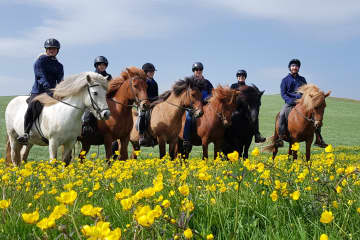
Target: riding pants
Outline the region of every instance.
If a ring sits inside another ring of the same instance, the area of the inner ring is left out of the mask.
[[[186,111],[186,118],[184,127],[183,138],[184,141],[190,141],[192,125],[192,113],[188,111]]]
[[[287,104],[285,104],[282,109],[280,113],[279,120],[279,135],[281,136],[286,135],[287,131],[287,122],[288,116],[291,110],[294,106]]]

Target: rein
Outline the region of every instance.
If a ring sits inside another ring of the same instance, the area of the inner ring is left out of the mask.
[[[315,123],[315,120],[313,118],[309,118],[307,117],[296,109],[296,107],[294,107],[295,111],[301,116],[308,121],[312,123]]]
[[[195,110],[193,108],[193,103],[190,96],[189,92],[189,88],[187,88],[187,92],[186,93],[188,97],[189,95],[190,102],[190,106],[192,107],[186,107],[172,103],[171,103],[166,100],[165,102],[171,105],[179,108],[180,109],[185,110],[190,112],[194,112]]]

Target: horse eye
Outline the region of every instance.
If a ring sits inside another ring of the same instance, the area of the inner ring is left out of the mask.
[[[96,92],[92,93],[96,96],[99,94]]]

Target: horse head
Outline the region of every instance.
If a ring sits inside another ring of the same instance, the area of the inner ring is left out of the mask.
[[[236,100],[237,104],[237,109],[238,111],[243,113],[248,120],[254,127],[258,120],[261,103],[261,98],[263,94],[266,91],[260,91],[257,87],[256,85],[252,84],[252,86],[248,86],[246,85],[239,88],[239,93]]]
[[[230,126],[232,122],[231,118],[233,113],[236,109],[236,97],[240,92],[237,90],[230,89],[229,87],[223,87],[219,85],[217,88],[213,89],[213,97],[211,97],[210,102],[214,105],[218,105],[214,107],[217,109],[217,115],[224,126],[225,127],[226,127]]]
[[[185,108],[191,108],[194,114],[195,118],[197,118],[203,115],[202,95],[201,90],[200,92],[201,87],[198,82],[191,77],[188,77],[183,80],[180,80],[175,83],[172,90],[175,94],[175,95],[180,97],[181,106]]]
[[[86,107],[92,112],[97,119],[101,120],[105,120],[109,119],[110,115],[110,113],[107,102],[106,103],[107,83],[107,79],[101,75],[99,74],[94,73],[91,77],[90,74],[86,74],[87,86],[87,93],[85,96],[84,102]]]
[[[146,75],[144,71],[143,70],[136,67],[127,67],[126,70],[125,74],[129,80],[129,90],[131,98],[140,108],[141,109],[143,109],[149,106],[149,102],[147,94],[147,90]]]
[[[312,118],[309,120],[313,122],[315,128],[318,128],[322,126],[323,117],[326,105],[326,101],[325,100],[331,93],[331,91],[325,94],[324,92],[319,89],[316,85],[312,84],[308,84],[301,86],[298,90],[298,92],[302,94],[301,100],[300,98],[297,103],[304,105],[305,107],[305,111],[311,114]]]

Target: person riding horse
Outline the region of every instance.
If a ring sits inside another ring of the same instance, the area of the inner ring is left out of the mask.
[[[307,83],[304,77],[303,77],[298,74],[301,64],[300,60],[296,59],[291,59],[288,66],[290,73],[284,78],[282,80],[280,87],[281,93],[281,97],[284,99],[285,103],[280,113],[279,120],[279,139],[277,142],[277,146],[283,146],[283,141],[286,137],[287,131],[287,118],[291,110],[296,104],[296,100],[300,99],[303,96],[297,92],[298,88]],[[320,127],[315,130],[316,138],[314,145],[323,148],[327,147],[327,145],[324,141],[321,135],[321,131]]]
[[[211,97],[212,94],[213,86],[210,81],[204,78],[203,74],[203,70],[204,68],[202,63],[200,62],[195,62],[192,66],[193,78],[200,83],[199,86],[201,86],[202,99],[204,106],[207,102],[207,99]],[[184,149],[186,152],[190,151],[191,147],[192,147],[191,140],[191,131],[193,127],[192,124],[192,114],[190,111],[186,111],[186,118],[184,127],[183,138],[183,145]]]
[[[51,89],[55,88],[58,83],[62,81],[64,76],[64,72],[63,65],[58,61],[56,57],[59,52],[60,46],[60,42],[54,38],[50,38],[45,41],[44,46],[46,52],[38,57],[34,64],[35,81],[32,88],[30,96],[27,101],[28,103],[28,107],[24,117],[24,135],[18,137],[17,140],[20,143],[25,145],[28,143],[30,131],[34,122],[39,116],[44,106],[38,101],[32,101],[35,97],[43,93],[47,93],[48,95],[52,96]]]
[[[151,63],[145,63],[142,67],[142,68],[146,75],[147,91],[147,95],[150,102],[150,103],[158,99],[159,94],[158,91],[158,85],[156,81],[154,79],[154,75],[156,70],[154,65]],[[148,137],[145,133],[148,128],[148,123],[149,125],[148,119],[146,119],[146,115],[148,111],[149,110],[140,110],[139,113],[138,123],[139,137],[139,145],[142,146],[152,146],[152,140],[149,135]]]
[[[236,77],[238,81],[238,82],[231,85],[231,89],[237,89],[241,87],[241,86],[245,86],[246,84],[247,73],[246,70],[238,70],[236,73]],[[257,121],[254,127],[255,133],[254,131],[255,137],[255,143],[261,143],[266,141],[266,137],[265,139],[261,134],[259,130],[259,123],[257,118]]]
[[[95,132],[97,127],[97,120],[95,116],[88,110],[87,109],[82,117],[83,126],[82,127],[82,135],[86,136],[91,134]],[[106,68],[108,67],[108,61],[106,57],[102,56],[99,56],[95,58],[94,62],[95,72],[107,78],[109,82],[112,78],[111,74],[110,74],[106,72]]]

